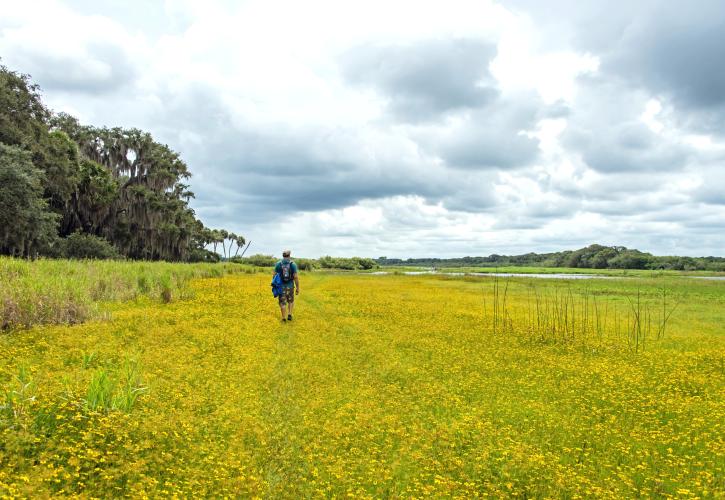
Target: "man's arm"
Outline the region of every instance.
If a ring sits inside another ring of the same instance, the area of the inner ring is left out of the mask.
[[[299,282],[298,273],[295,273],[293,278],[294,280],[296,292],[294,293],[299,294],[300,288]]]

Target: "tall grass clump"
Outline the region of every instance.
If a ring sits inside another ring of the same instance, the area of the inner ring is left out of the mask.
[[[105,411],[118,410],[128,412],[132,410],[140,395],[148,390],[141,382],[139,363],[134,359],[127,358],[123,363],[118,374],[114,377],[113,373],[105,368],[98,369],[92,376],[88,386],[84,402],[87,409],[97,411]]]
[[[142,384],[141,380],[139,363],[134,359],[126,359],[122,366],[120,380],[117,390],[112,401],[112,407],[129,413],[135,405],[140,395],[147,391],[147,387]]]
[[[88,408],[94,410],[110,408],[113,398],[114,384],[105,369],[100,369],[93,374],[89,384],[85,401]]]
[[[106,302],[130,300],[144,295],[168,303],[174,298],[184,298],[190,295],[189,281],[193,279],[242,272],[248,268],[239,264],[197,263],[191,264],[181,263],[83,260],[57,260],[43,259],[32,261],[4,257],[0,257],[0,331],[40,324],[76,324],[99,315],[99,303]]]
[[[163,303],[170,303],[172,300],[172,281],[170,275],[165,274],[160,277],[159,281],[160,293],[160,297]]]
[[[28,404],[35,400],[34,390],[34,383],[29,370],[25,365],[21,365],[18,369],[18,373],[13,378],[13,383],[11,387],[4,390],[2,395],[3,397],[0,403],[0,424],[3,421],[8,425],[12,426],[12,422],[16,421],[27,412]]]

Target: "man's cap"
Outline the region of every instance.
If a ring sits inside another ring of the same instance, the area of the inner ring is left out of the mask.
[[[282,254],[283,256],[287,256],[291,255],[291,250],[287,249],[285,249]]]

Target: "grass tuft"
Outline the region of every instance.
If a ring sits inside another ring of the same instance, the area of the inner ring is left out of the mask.
[[[93,373],[91,380],[89,384],[85,401],[87,408],[91,410],[104,410],[111,409],[113,400],[114,384],[105,369],[100,369]]]
[[[125,412],[131,412],[141,394],[146,392],[148,388],[141,384],[140,367],[136,359],[126,358],[123,363],[119,372],[116,376],[104,367],[94,372],[89,383],[84,402],[86,409],[96,411],[110,411],[117,410]]]
[[[40,324],[76,324],[89,320],[106,316],[101,305],[107,302],[131,300],[141,296],[151,297],[168,304],[175,298],[191,298],[190,279],[246,272],[251,268],[238,264],[214,264],[152,263],[125,261],[77,261],[40,259],[36,261],[28,261],[0,256],[0,330],[8,330]]]

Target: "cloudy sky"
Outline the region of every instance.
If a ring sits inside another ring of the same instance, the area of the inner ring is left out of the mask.
[[[725,255],[725,4],[720,0],[603,1],[569,0],[376,1],[90,0],[4,0],[0,20],[0,58],[7,67],[32,75],[52,110],[69,112],[88,124],[143,128],[181,153],[193,173],[194,209],[207,226],[230,229],[253,240],[251,252],[279,254],[282,247],[291,247],[297,256],[350,255],[401,257],[480,255],[573,249],[592,243],[629,246],[658,254]]]

